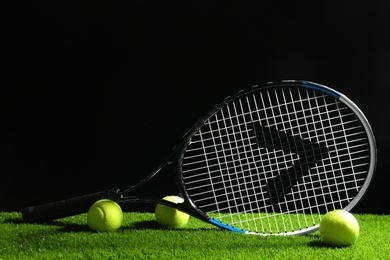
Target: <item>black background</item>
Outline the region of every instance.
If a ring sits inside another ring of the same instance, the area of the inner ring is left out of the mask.
[[[121,188],[136,183],[159,165],[185,132],[215,104],[221,101],[227,96],[257,84],[286,79],[304,79],[327,85],[345,94],[360,107],[372,125],[378,145],[378,166],[372,185],[354,212],[390,213],[387,199],[390,195],[388,171],[389,123],[390,45],[390,4],[383,0],[364,5],[349,1],[333,4],[328,1],[237,1],[233,3],[222,1],[189,2],[183,1],[63,1],[21,3],[17,1],[2,7],[1,23],[2,65],[0,84],[0,211],[19,211],[25,207],[85,194],[108,188]],[[164,182],[157,181],[152,188],[143,191],[153,194],[167,193]]]

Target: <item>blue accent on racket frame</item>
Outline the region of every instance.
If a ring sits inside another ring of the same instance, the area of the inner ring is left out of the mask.
[[[225,224],[212,218],[211,219],[210,217],[209,222],[212,224],[221,228],[231,231],[245,234],[246,232],[246,231],[241,229],[235,228],[231,226]]]
[[[328,88],[321,86],[312,84],[309,82],[302,82],[302,87],[307,88],[308,88],[320,91],[332,96],[338,99],[340,98],[340,94],[339,94]]]

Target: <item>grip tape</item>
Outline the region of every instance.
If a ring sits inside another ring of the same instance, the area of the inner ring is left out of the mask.
[[[53,220],[84,213],[88,211],[92,204],[99,200],[104,198],[113,200],[118,202],[119,196],[116,190],[108,190],[100,192],[91,194],[55,202],[42,205],[29,207],[25,208],[22,212],[23,221],[28,222],[41,222]]]

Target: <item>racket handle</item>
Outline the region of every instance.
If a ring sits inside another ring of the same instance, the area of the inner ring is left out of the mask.
[[[108,190],[100,192],[91,194],[73,198],[42,205],[29,207],[25,208],[22,212],[22,217],[25,222],[40,222],[53,220],[84,213],[88,211],[92,204],[101,199],[110,199],[115,201],[119,201],[119,196],[116,190]]]

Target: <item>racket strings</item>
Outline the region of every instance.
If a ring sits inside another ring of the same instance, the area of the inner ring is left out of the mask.
[[[182,167],[184,184],[192,200],[202,211],[216,213],[215,218],[247,230],[258,232],[284,232],[318,224],[322,212],[341,207],[356,195],[352,192],[359,189],[363,182],[370,156],[365,133],[354,113],[340,102],[323,95],[318,95],[313,91],[297,92],[295,88],[287,91],[275,90],[248,94],[228,104],[212,116],[193,137],[184,155]]]

